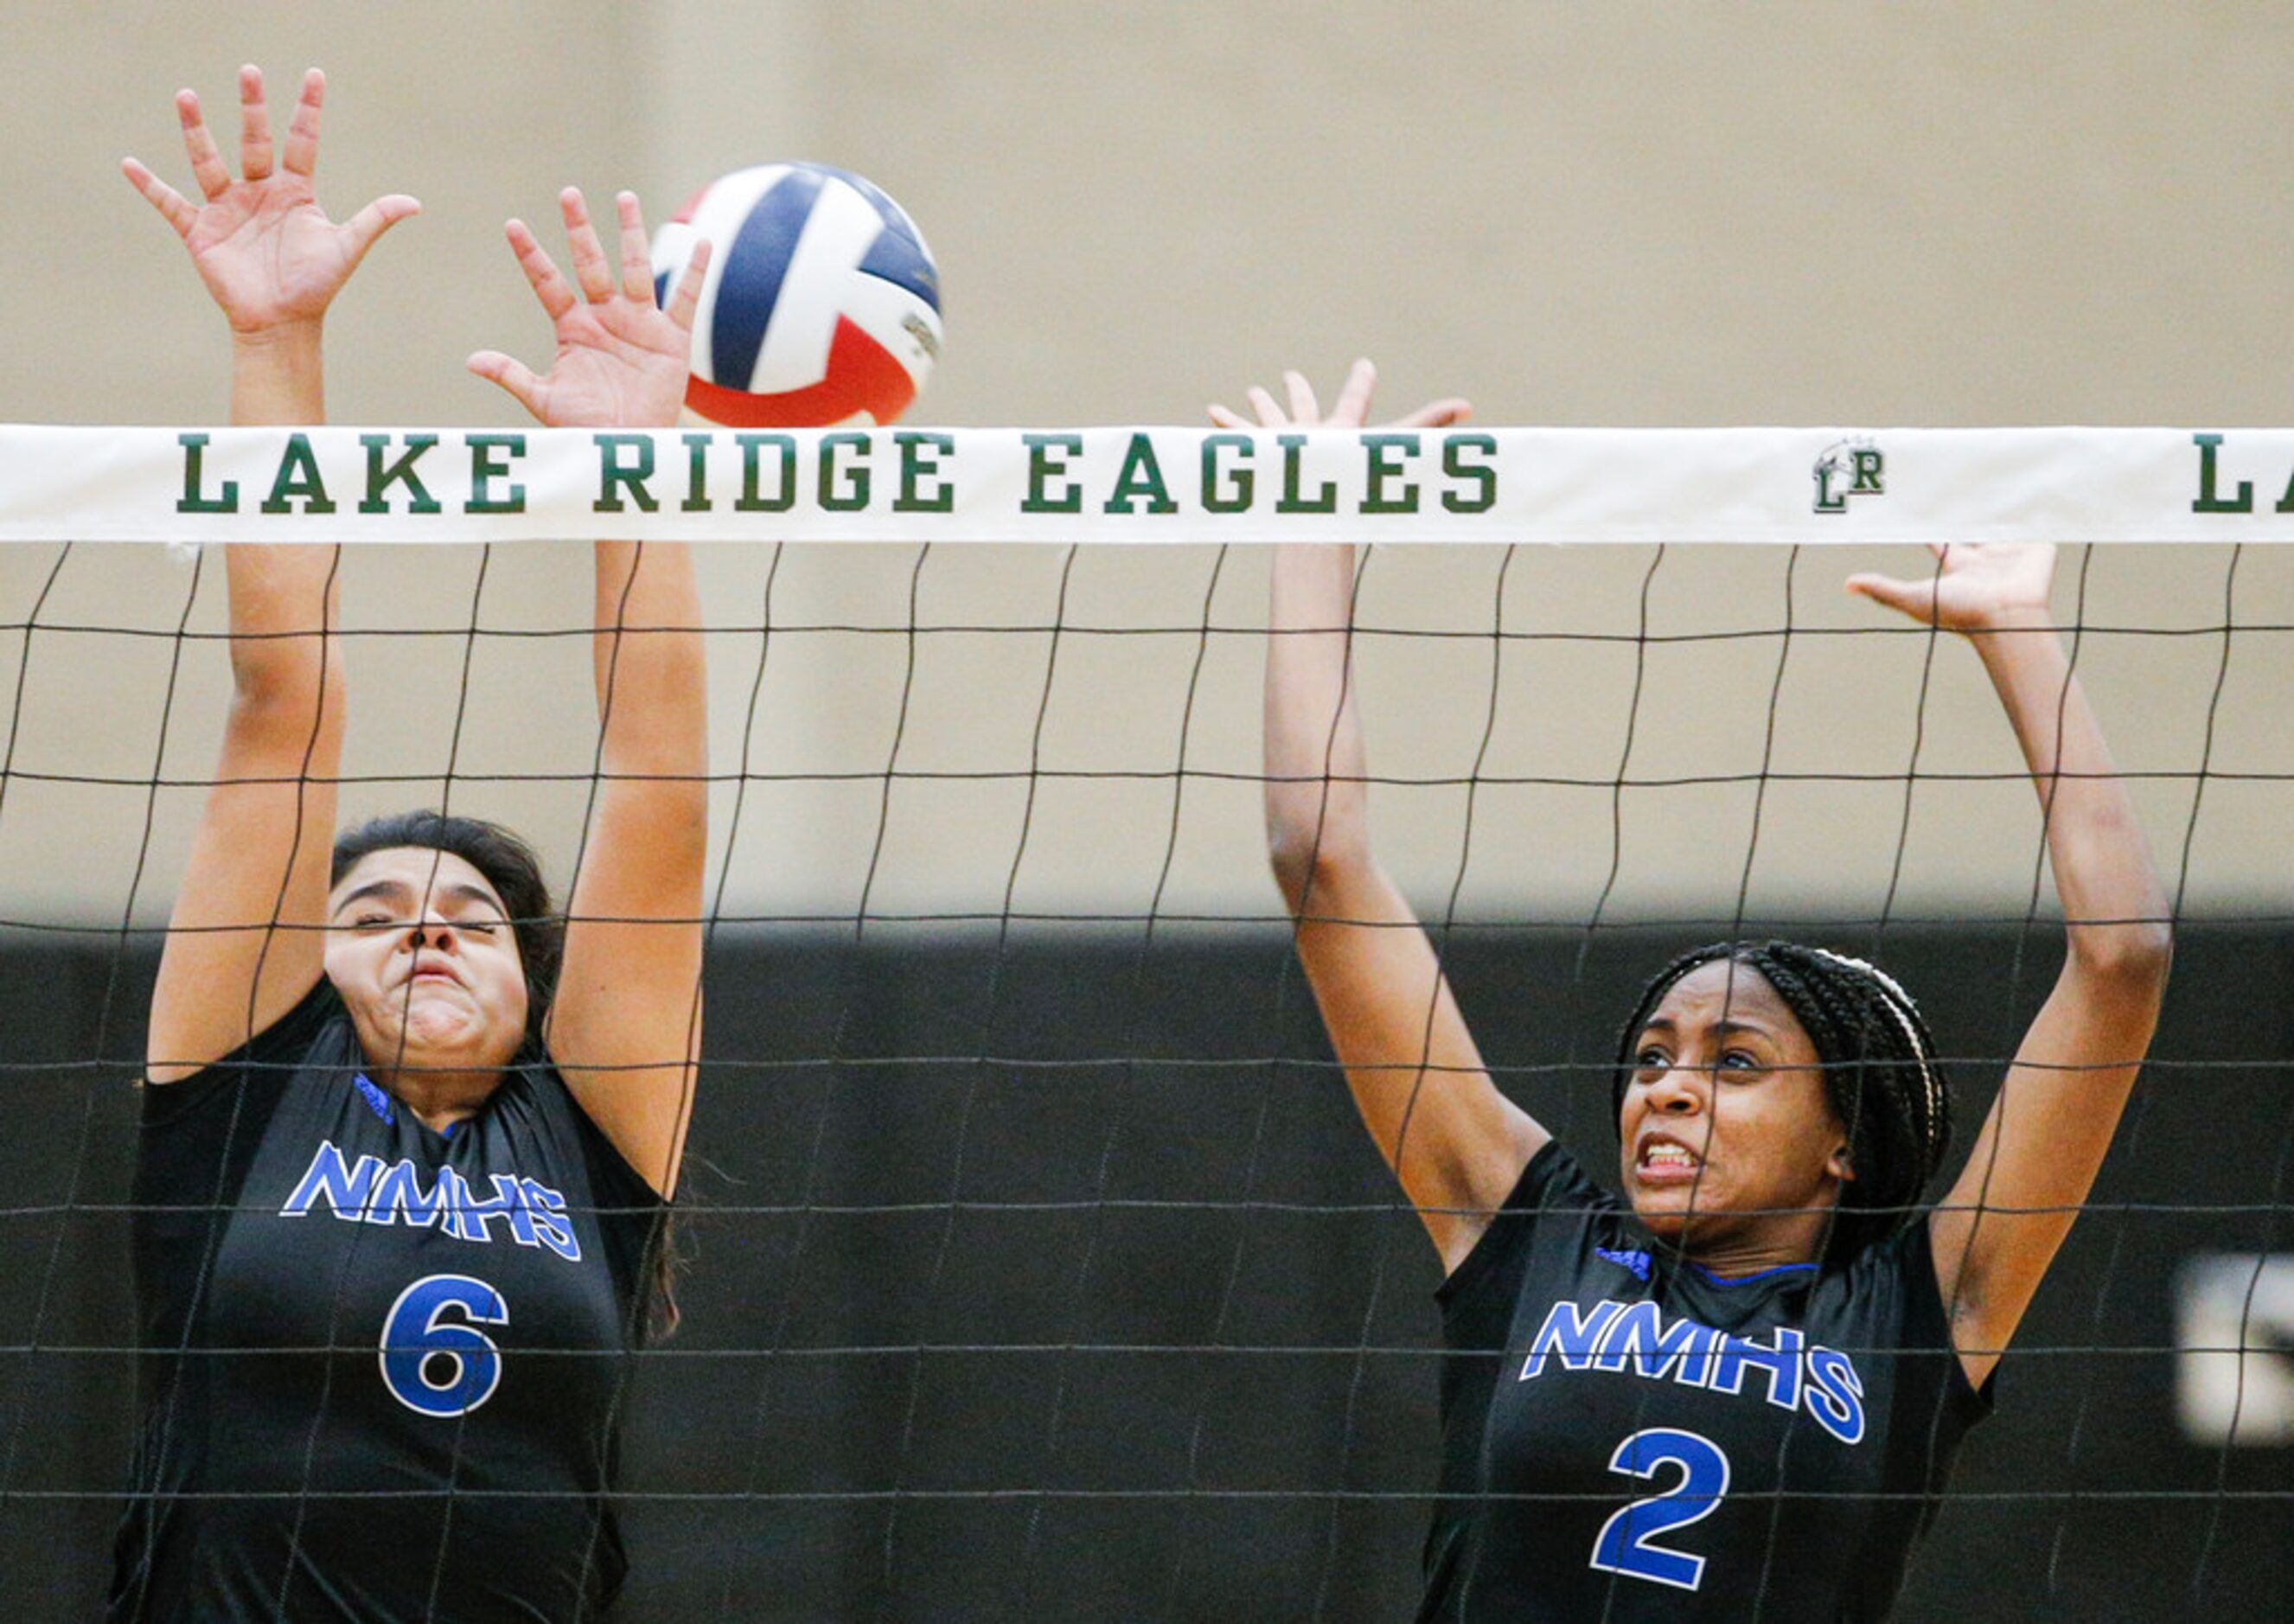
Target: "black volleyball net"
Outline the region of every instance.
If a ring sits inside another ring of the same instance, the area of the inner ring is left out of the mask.
[[[923,542],[868,546],[728,543],[701,552],[713,712],[705,1055],[681,1195],[682,1328],[636,1356],[622,1427],[628,1617],[1395,1617],[1413,1605],[1438,1456],[1436,1259],[1357,1121],[1297,968],[1261,837],[1259,714],[1268,556],[1257,542],[1007,547]],[[1361,557],[1356,641],[1379,850],[1422,917],[1498,1081],[1598,1174],[1614,1169],[1613,1029],[1657,963],[1712,938],[1786,934],[1877,960],[1917,996],[1961,1090],[1958,1162],[2063,951],[2035,796],[1978,665],[1960,643],[1841,593],[1851,568],[1921,571],[1921,549],[1607,543],[1370,547]],[[2207,543],[2065,548],[2054,608],[2140,810],[2174,907],[2178,960],[2161,1030],[2100,1181],[1998,1375],[1998,1416],[1972,1439],[1914,1571],[1905,1616],[1946,1617],[2004,1585],[2070,1614],[2265,1616],[2276,1590],[2294,1441],[2294,1123],[2290,1083],[2294,557],[2282,546]],[[125,1263],[145,1000],[227,696],[219,567],[177,550],[80,543],[57,536],[0,548],[0,1568],[76,1617],[101,1597],[134,1432],[136,1332]],[[522,543],[353,547],[342,564],[351,710],[343,815],[443,804],[525,830],[565,891],[595,768],[586,551]]]

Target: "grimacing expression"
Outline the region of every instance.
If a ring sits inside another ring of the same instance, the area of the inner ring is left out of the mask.
[[[389,847],[369,853],[355,863],[330,894],[325,968],[353,1018],[369,1062],[386,1069],[500,1069],[514,1057],[525,1033],[529,995],[516,934],[500,898],[481,872],[460,856],[424,847]]]
[[[1854,1176],[1847,1157],[1847,1131],[1831,1106],[1815,1045],[1789,1008],[1757,969],[1723,958],[1697,967],[1670,987],[1633,1041],[1634,1067],[1620,1109],[1621,1177],[1636,1213],[1651,1231],[1670,1241],[1704,1244],[1790,1228],[1802,1212],[1835,1206],[1843,1183]]]

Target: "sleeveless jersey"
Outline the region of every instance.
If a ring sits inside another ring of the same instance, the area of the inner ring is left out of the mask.
[[[1924,1221],[1839,1266],[1792,1266],[1726,1282],[1655,1246],[1625,1206],[1551,1143],[1532,1160],[1507,1205],[1437,1294],[1444,1317],[1443,1481],[1428,1546],[1421,1620],[1872,1619],[1886,1617],[1965,1432],[1989,1411],[1954,1352]]]
[[[134,1188],[133,1256],[139,1311],[142,1419],[130,1498],[116,1544],[111,1620],[571,1620],[593,1617],[618,1588],[625,1564],[611,1506],[616,1428],[664,1204],[596,1129],[539,1050],[523,1054],[478,1114],[442,1137],[365,1077],[355,1032],[334,988],[322,979],[294,1010],[249,1044],[190,1079],[145,1089]]]

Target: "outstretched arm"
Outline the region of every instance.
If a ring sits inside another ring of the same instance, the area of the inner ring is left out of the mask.
[[[1372,856],[1368,831],[1366,755],[1350,666],[1355,555],[1352,546],[1284,544],[1274,547],[1264,723],[1265,820],[1273,870],[1296,927],[1297,948],[1360,1113],[1450,1270],[1464,1260],[1549,1134],[1492,1083],[1430,943],[1405,900]],[[1360,428],[1365,418],[1376,374],[1366,362],[1357,363],[1327,420],[1303,377],[1288,373],[1289,411],[1259,388],[1249,393],[1260,423]],[[1444,400],[1414,412],[1404,426],[1432,426],[1461,420],[1466,403]],[[1236,413],[1214,406],[1213,418],[1227,427],[1250,427]]]
[[[1930,1220],[1940,1290],[1951,1310],[1956,1344],[1971,1381],[1981,1383],[2006,1347],[2097,1175],[2154,1031],[2172,952],[2167,903],[2134,808],[2047,610],[2055,551],[2053,546],[1940,546],[1937,577],[1916,583],[1859,574],[1848,587],[1921,621],[1966,634],[1983,663],[2015,731],[2039,796],[2052,871],[2067,922],[2067,956],[2057,983],[2021,1045],[1958,1180]]]
[[[230,1051],[282,1016],[322,973],[324,908],[344,717],[343,670],[336,638],[335,548],[235,544],[225,549],[233,691],[220,759],[171,920],[154,995],[147,1046],[147,1074],[155,1083],[176,1081]],[[315,69],[306,74],[283,152],[275,154],[260,71],[240,69],[240,179],[234,182],[191,90],[176,97],[185,148],[204,202],[196,207],[133,158],[122,163],[127,178],[178,233],[231,329],[232,353],[231,419],[240,424],[310,424],[323,420],[321,325],[329,303],[378,237],[419,207],[408,196],[385,196],[338,226],[317,206],[313,185],[325,79]]]
[[[560,982],[547,1024],[549,1051],[579,1102],[626,1159],[664,1196],[673,1194],[689,1114],[699,1045],[707,800],[706,692],[698,594],[689,549],[679,543],[596,543],[593,661],[601,731],[600,784],[574,885]],[[557,357],[545,375],[492,350],[471,356],[470,370],[502,386],[547,426],[653,428],[673,425],[687,386],[691,328],[708,250],[704,242],[663,310],[656,306],[643,222],[633,194],[619,194],[620,264],[609,260],[578,190],[560,194],[575,282],[569,284],[523,222],[510,221],[506,234],[557,333]]]

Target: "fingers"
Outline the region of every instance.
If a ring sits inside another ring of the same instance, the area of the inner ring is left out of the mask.
[[[1295,424],[1310,427],[1318,425],[1321,420],[1320,409],[1311,385],[1301,372],[1292,370],[1282,374],[1289,396],[1290,420]]]
[[[571,288],[525,222],[513,218],[506,224],[505,234],[548,319],[555,325],[578,303]]]
[[[239,69],[239,85],[241,126],[240,164],[242,178],[250,182],[264,179],[273,172],[273,144],[261,70],[251,63]]]
[[[315,67],[306,70],[283,152],[282,166],[286,171],[308,178],[314,173],[325,86],[324,74]]]
[[[1325,421],[1327,426],[1359,428],[1365,420],[1376,382],[1376,368],[1366,357],[1353,363],[1338,396]]]
[[[226,191],[231,183],[229,171],[206,124],[197,94],[185,88],[177,94],[176,105],[187,154],[195,181],[207,200],[213,200]]]
[[[471,372],[500,387],[537,419],[543,417],[541,403],[542,380],[523,363],[500,351],[484,350],[470,355],[466,364]]]
[[[624,191],[617,193],[616,203],[620,229],[622,296],[650,305],[655,296],[648,243],[639,200],[634,192]]]
[[[1265,388],[1252,387],[1246,397],[1259,420],[1256,425],[1224,404],[1213,404],[1208,409],[1212,421],[1218,427],[1248,429],[1255,427],[1322,426],[1358,428],[1364,423],[1378,376],[1374,365],[1365,359],[1355,361],[1327,419],[1321,416],[1311,388],[1302,375],[1293,371],[1284,374],[1290,400],[1287,412]],[[1404,428],[1441,427],[1467,420],[1473,412],[1469,401],[1452,396],[1429,402],[1384,427]]]
[[[671,294],[667,311],[668,317],[680,331],[690,335],[712,255],[712,243],[705,238],[696,242],[694,252]],[[652,297],[648,264],[647,298]]]
[[[1473,410],[1470,403],[1461,397],[1444,397],[1422,405],[1405,416],[1395,420],[1391,427],[1409,428],[1440,427],[1464,421],[1470,418]]]
[[[1933,617],[1937,598],[1937,583],[1932,580],[1908,582],[1866,571],[1850,575],[1843,585],[1852,594],[1861,595],[1888,608],[1924,621]]]
[[[133,158],[122,159],[122,171],[132,184],[156,208],[180,236],[187,237],[197,216],[197,211],[183,196],[156,176],[149,168]]]
[[[568,236],[571,259],[575,279],[584,298],[591,304],[603,303],[613,296],[614,285],[609,262],[588,211],[585,200],[578,188],[569,187],[560,193],[561,212]]]
[[[342,228],[347,241],[352,269],[357,265],[375,241],[392,225],[419,212],[421,205],[415,198],[403,194],[386,194],[358,211]]]

